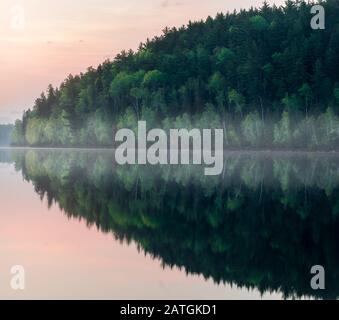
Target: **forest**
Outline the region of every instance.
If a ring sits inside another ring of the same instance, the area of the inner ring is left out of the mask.
[[[105,61],[96,68],[91,67],[79,75],[69,75],[57,89],[50,85],[16,123],[12,138],[12,144],[22,146],[113,146],[113,131],[119,128],[136,128],[138,120],[146,120],[148,127],[173,128],[224,128],[225,148],[273,148],[278,149],[339,150],[339,0],[319,1],[326,11],[326,29],[314,30],[310,27],[312,2],[287,0],[283,7],[270,6],[266,2],[259,8],[217,14],[202,21],[190,21],[186,26],[165,28],[162,35],[141,43],[138,50],[121,51],[113,61]]]
[[[14,128],[14,126],[9,124],[8,125],[4,125],[0,124],[0,146],[9,146],[11,143],[11,135]]]

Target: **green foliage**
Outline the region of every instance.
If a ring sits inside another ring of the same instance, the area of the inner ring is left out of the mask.
[[[132,109],[128,108],[123,116],[120,118],[118,123],[117,124],[117,129],[121,129],[125,128],[132,129],[136,131],[137,129],[137,119],[135,114]]]
[[[313,117],[310,117],[303,119],[298,125],[293,134],[293,137],[294,145],[302,149],[312,149],[317,147],[318,145],[318,136],[316,130],[316,119]]]
[[[286,146],[290,145],[292,136],[291,122],[289,112],[285,111],[284,110],[282,117],[282,118],[279,123],[274,126],[274,143],[278,145],[279,146]]]
[[[250,22],[252,27],[255,31],[264,31],[268,29],[269,25],[267,21],[264,17],[260,15],[256,15],[256,16],[250,18]]]
[[[334,95],[337,105],[339,105],[339,86],[336,86],[334,90]]]
[[[221,73],[219,72],[217,72],[213,74],[209,81],[209,82],[208,86],[210,90],[217,93],[222,91],[225,90],[225,80]]]
[[[40,143],[44,144],[45,140],[44,139],[44,121],[40,119],[32,118],[34,119],[29,119],[27,125],[25,139],[28,143],[30,145],[35,145],[39,143]]]
[[[11,144],[18,146],[23,146],[26,144],[25,137],[24,139],[25,134],[22,121],[20,120],[16,120],[14,128],[12,133],[11,134]]]
[[[153,70],[147,72],[144,77],[143,82],[142,84],[146,87],[153,90],[164,85],[165,80],[165,76],[164,75],[161,71],[157,70]]]
[[[336,145],[338,145],[339,141],[339,120],[337,116],[336,116],[331,108],[328,108],[325,114],[321,115],[319,119],[317,128],[319,133],[319,142],[321,145],[330,147]]]
[[[326,12],[326,29],[321,32],[314,32],[309,24],[311,3],[287,1],[282,7],[264,5],[259,9],[254,8],[210,17],[203,21],[192,22],[180,28],[166,28],[163,35],[141,44],[138,51],[123,51],[112,61],[106,61],[95,69],[91,67],[86,72],[76,76],[70,75],[57,89],[50,86],[36,101],[32,109],[24,113],[21,123],[15,130],[12,144],[69,146],[104,145],[113,144],[112,128],[127,122],[131,126],[133,112],[136,121],[142,119],[159,125],[164,122],[173,123],[173,119],[187,114],[192,119],[205,118],[206,105],[214,105],[211,118],[219,117],[227,139],[226,145],[244,145],[260,146],[254,137],[263,137],[257,131],[258,121],[252,116],[259,113],[261,121],[265,121],[265,144],[271,147],[286,146],[295,139],[294,147],[306,138],[305,133],[326,125],[319,122],[328,108],[332,108],[336,116],[339,111],[339,63],[339,34],[337,20],[339,13],[339,1],[327,0],[322,2]],[[315,132],[304,147],[323,147],[319,132]],[[292,127],[287,124],[283,113],[287,111],[294,124],[302,124],[303,128]],[[310,125],[310,117],[315,124]]]
[[[255,147],[259,147],[262,142],[263,144],[263,140],[265,132],[265,127],[264,123],[257,112],[255,112],[247,115],[242,123],[242,130],[244,138],[244,140],[250,144],[250,145]]]
[[[243,114],[243,107],[245,103],[245,98],[235,90],[233,89],[228,92],[228,102],[235,105],[235,110],[233,110],[237,113]]]

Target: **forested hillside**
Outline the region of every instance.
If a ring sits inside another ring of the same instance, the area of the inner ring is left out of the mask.
[[[93,146],[110,146],[113,142],[113,128],[126,127],[134,128],[138,119],[148,120],[148,125],[166,128],[184,127],[225,128],[225,146],[235,147],[244,146],[258,147],[335,148],[339,146],[339,0],[322,1],[326,14],[326,30],[314,30],[309,26],[312,16],[310,12],[311,6],[304,1],[287,1],[283,7],[271,7],[265,4],[260,8],[208,17],[205,21],[192,22],[179,28],[165,28],[163,35],[141,44],[137,52],[123,51],[112,61],[106,61],[95,69],[91,67],[84,73],[76,76],[70,75],[57,89],[50,86],[36,101],[34,106],[24,113],[22,120],[16,122],[12,140],[14,145]]]

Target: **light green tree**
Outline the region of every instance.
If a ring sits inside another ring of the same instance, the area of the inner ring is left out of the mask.
[[[263,143],[263,140],[265,132],[265,126],[257,111],[252,113],[249,113],[242,122],[241,126],[244,139],[247,142],[252,146],[258,147],[259,146]]]

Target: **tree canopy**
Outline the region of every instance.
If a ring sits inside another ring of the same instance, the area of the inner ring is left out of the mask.
[[[234,139],[246,145],[254,141],[248,134],[260,137],[259,129],[250,129],[260,121],[265,122],[266,145],[272,145],[276,141],[286,141],[281,135],[292,136],[295,146],[302,140],[304,129],[309,137],[314,127],[327,127],[320,121],[330,115],[337,116],[339,101],[339,2],[335,0],[320,1],[326,12],[326,30],[313,30],[310,25],[312,4],[304,1],[286,1],[285,5],[280,7],[263,4],[261,8],[254,8],[231,13],[219,13],[215,18],[209,17],[204,21],[190,21],[186,26],[165,28],[163,34],[141,44],[136,52],[124,51],[117,55],[113,61],[106,61],[96,68],[91,67],[84,73],[75,76],[71,75],[57,88],[50,86],[36,101],[33,107],[24,113],[22,120],[16,123],[13,144],[69,146],[82,145],[112,145],[112,130],[118,123],[127,125],[131,118],[153,121],[159,125],[173,123],[178,116],[198,117],[208,111],[212,117],[218,116],[221,127],[227,127]],[[283,132],[282,115],[286,113],[295,125],[293,133]],[[334,138],[317,136],[312,143],[312,147],[320,147],[317,142]],[[301,122],[305,125],[298,127]]]

